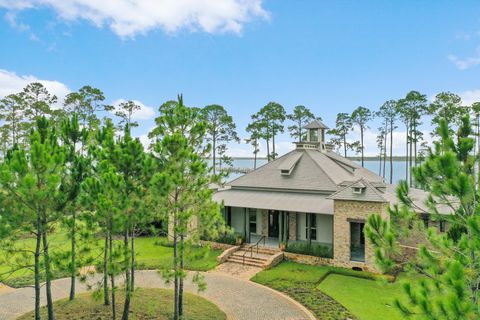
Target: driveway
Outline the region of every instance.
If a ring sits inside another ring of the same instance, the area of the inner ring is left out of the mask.
[[[188,274],[185,284],[185,290],[200,295],[213,302],[227,314],[228,319],[239,320],[308,320],[315,319],[308,310],[290,298],[278,292],[247,280],[214,270],[203,274],[207,283],[207,291],[198,293],[195,285],[191,280],[193,273]],[[34,288],[22,288],[0,294],[0,320],[9,320],[34,309]],[[156,271],[136,271],[136,283],[137,287],[154,288],[171,288],[171,285],[166,285],[164,281]],[[55,300],[67,298],[69,293],[69,279],[59,279],[52,282],[53,295]],[[87,291],[86,284],[78,283],[77,288],[78,293]],[[46,304],[44,290],[42,296],[42,305]],[[88,283],[92,283],[101,277],[97,275]]]

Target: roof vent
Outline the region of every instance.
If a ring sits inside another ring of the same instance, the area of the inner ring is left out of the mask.
[[[300,152],[298,153],[293,154],[280,163],[279,167],[281,175],[288,176],[291,174],[301,157],[302,157],[303,153]]]

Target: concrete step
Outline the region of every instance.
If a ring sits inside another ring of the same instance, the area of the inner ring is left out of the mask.
[[[263,268],[265,264],[265,261],[254,259],[247,257],[246,256],[244,261],[243,257],[235,256],[231,255],[227,260],[229,262],[239,264],[243,264],[251,266],[254,266],[258,267]]]
[[[265,261],[269,259],[272,256],[270,255],[259,253],[257,254],[255,250],[253,253],[253,255],[250,251],[246,251],[240,250],[232,254],[234,256],[238,256],[242,257],[244,256],[253,258]]]

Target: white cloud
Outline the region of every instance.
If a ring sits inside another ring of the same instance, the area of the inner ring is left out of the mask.
[[[459,93],[460,98],[461,97],[463,104],[463,105],[470,106],[475,102],[480,102],[480,89],[475,89],[473,90],[469,90]]]
[[[458,56],[452,54],[448,56],[448,59],[456,65],[458,69],[463,70],[465,70],[480,64],[480,45],[476,50],[476,55],[470,57],[462,58],[464,59],[457,57]]]
[[[107,24],[113,32],[121,37],[133,37],[138,34],[142,34],[155,29],[161,29],[168,33],[173,33],[182,29],[194,31],[203,31],[209,33],[219,33],[226,32],[241,33],[243,26],[255,18],[268,19],[270,14],[262,7],[262,0],[105,0],[101,1],[93,0],[0,0],[0,7],[17,11],[43,7],[49,7],[55,10],[60,18],[70,22],[81,19],[89,21],[99,28]]]
[[[151,119],[155,116],[155,112],[153,108],[145,105],[141,102],[137,100],[132,100],[134,103],[140,106],[140,110],[138,110],[133,113],[132,118],[136,120],[146,120]],[[118,110],[120,104],[127,101],[124,99],[119,99],[113,102],[113,104],[116,110]],[[115,111],[111,112],[114,113]]]
[[[34,82],[38,82],[44,85],[50,93],[56,95],[58,99],[58,104],[62,103],[66,95],[72,91],[64,84],[58,81],[52,80],[43,80],[31,75],[17,75],[16,73],[1,69],[0,70],[0,98],[5,96],[9,94],[17,93],[23,90],[24,87],[30,83]]]

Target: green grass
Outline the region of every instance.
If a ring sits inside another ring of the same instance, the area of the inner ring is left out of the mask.
[[[339,302],[354,314],[359,320],[389,319],[393,320],[400,319],[404,319],[398,309],[394,307],[393,302],[395,298],[400,298],[403,293],[400,279],[394,283],[390,283],[383,281],[377,281],[335,274],[330,274],[317,288]]]
[[[320,280],[330,271],[328,267],[307,265],[286,261],[273,268],[262,271],[252,278],[251,280],[285,293],[302,304],[314,313],[317,319],[326,320],[334,320],[339,319],[354,318],[352,314],[343,306],[321,291],[317,287]]]
[[[137,269],[167,269],[172,267],[173,257],[173,248],[164,241],[159,241],[159,238],[139,237],[135,241]],[[200,271],[207,271],[217,266],[217,256],[223,251],[210,249],[205,247],[187,246],[185,257],[185,268],[189,270]],[[8,263],[2,261],[1,258],[5,256],[4,252],[0,249],[0,281],[12,287],[21,287],[33,284],[33,271],[30,269],[25,269],[19,270],[7,277],[2,275],[16,268]],[[65,233],[58,232],[50,237],[50,252],[53,254],[68,250],[70,246],[68,238]],[[15,245],[24,248],[33,249],[35,245],[35,239],[27,238],[26,239],[18,240]],[[101,259],[102,258],[103,242],[99,240],[93,249],[91,254]],[[60,278],[68,276],[66,272],[54,270],[54,278]],[[30,254],[31,263],[34,256]]]
[[[172,290],[160,289],[137,289],[134,294],[131,304],[131,308],[130,319],[145,320],[150,319],[167,320],[172,319],[173,298],[173,294]],[[77,296],[74,301],[62,300],[54,303],[54,308],[57,320],[69,320],[92,319],[98,320],[111,319],[111,306],[103,306],[102,302],[94,299],[91,294],[82,294]],[[185,319],[192,320],[226,320],[226,315],[215,304],[199,296],[187,293],[185,295]],[[117,294],[118,297],[116,305],[117,313],[121,315],[123,308],[123,290],[119,290]],[[19,320],[33,319],[33,312],[30,312],[18,318]],[[46,310],[42,307],[42,317],[46,319]]]
[[[364,272],[326,266],[312,266],[286,261],[271,269],[262,271],[251,279],[256,282],[286,293],[312,311],[318,319],[344,319],[348,317],[361,320],[395,319],[403,319],[400,313],[393,305],[394,299],[402,296],[402,282],[412,280],[403,275],[396,281],[390,284],[391,278]]]

